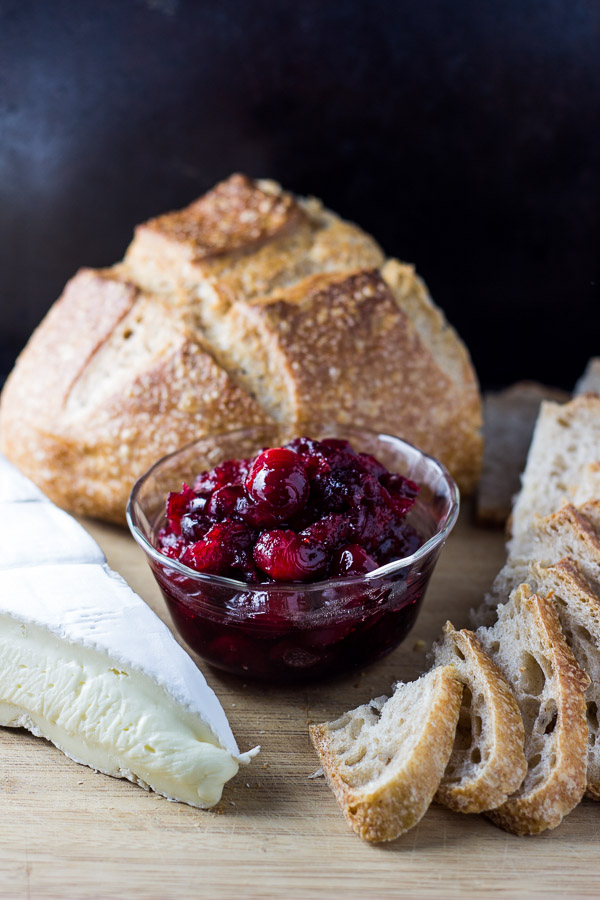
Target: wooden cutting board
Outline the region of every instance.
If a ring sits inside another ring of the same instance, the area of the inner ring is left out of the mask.
[[[402,647],[380,663],[348,678],[308,687],[278,688],[226,677],[204,666],[206,676],[221,700],[242,750],[261,743],[260,756],[225,787],[222,801],[213,811],[201,811],[167,801],[130,784],[95,773],[68,760],[51,745],[24,732],[0,728],[0,898],[94,898],[209,898],[213,900],[344,898],[413,898],[600,897],[600,806],[585,800],[556,830],[537,837],[517,838],[498,829],[482,817],[461,816],[434,805],[418,826],[391,845],[366,846],[349,831],[323,778],[308,778],[319,766],[308,739],[307,723],[330,718],[389,690],[392,682],[419,674],[426,667],[425,651],[449,616],[457,627],[468,624],[468,609],[477,603],[504,559],[502,534],[473,528],[466,508],[442,555],[417,625]],[[167,622],[164,604],[140,550],[126,531],[85,521],[116,569]]]

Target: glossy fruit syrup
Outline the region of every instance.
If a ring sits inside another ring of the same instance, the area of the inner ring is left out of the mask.
[[[285,446],[265,450],[252,459],[229,460],[195,478],[194,484],[168,496],[165,523],[158,532],[155,545],[163,554],[200,573],[234,579],[237,585],[195,578],[155,562],[152,566],[179,629],[189,645],[213,664],[232,672],[261,678],[306,679],[362,665],[394,649],[412,627],[434,560],[377,577],[376,570],[385,564],[412,555],[429,535],[407,523],[405,517],[417,501],[419,487],[403,476],[389,471],[373,456],[356,452],[345,440],[298,438]]]

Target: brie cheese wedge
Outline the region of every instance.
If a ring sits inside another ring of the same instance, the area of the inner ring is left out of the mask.
[[[11,501],[9,514],[4,506],[4,518],[16,524],[0,536],[0,726],[23,727],[51,741],[70,758],[109,775],[123,777],[170,798],[204,809],[219,801],[224,783],[259,750],[241,754],[219,701],[192,660],[154,613],[105,562],[102,552],[89,535],[72,519],[48,501],[31,498]],[[26,559],[18,547],[29,527],[30,558]],[[0,480],[0,503],[6,504],[5,487]],[[39,548],[42,564],[32,564]]]

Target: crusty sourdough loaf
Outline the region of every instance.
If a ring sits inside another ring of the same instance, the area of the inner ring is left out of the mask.
[[[557,613],[551,600],[531,593],[527,585],[520,585],[512,594],[509,602],[499,608],[497,622],[492,628],[478,628],[477,637],[506,677],[517,699],[525,729],[525,751],[529,769],[520,788],[499,807],[487,813],[494,823],[516,834],[534,834],[556,826],[580,801],[585,791],[588,747],[585,694],[590,679],[579,667],[563,635]]]
[[[453,666],[441,666],[430,671],[414,682],[397,684],[392,698],[380,698],[346,713],[333,722],[310,726],[310,734],[329,784],[350,827],[363,839],[375,842],[392,840],[417,824],[429,806],[444,772],[452,749],[461,700],[462,686],[455,678]]]
[[[500,806],[520,785],[528,769],[524,753],[524,728],[519,708],[510,687],[502,673],[483,649],[474,633],[465,629],[457,631],[447,621],[441,639],[433,648],[435,665],[453,665],[458,680],[463,684],[463,696],[452,754],[436,794],[437,801],[459,812],[478,813]]]
[[[132,482],[159,456],[201,435],[274,420],[301,426],[303,421],[335,421],[399,434],[445,461],[464,491],[472,490],[478,477],[482,447],[480,401],[476,379],[465,349],[410,266],[388,261],[372,238],[327,210],[316,200],[298,200],[272,182],[256,182],[236,174],[182,211],[162,215],[139,227],[123,262],[108,270],[79,272],[29,341],[5,387],[0,406],[0,449],[56,502],[76,512],[121,521]]]

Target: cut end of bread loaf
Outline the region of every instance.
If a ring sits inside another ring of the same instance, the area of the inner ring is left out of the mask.
[[[452,748],[463,688],[455,678],[453,667],[439,667],[414,682],[396,685],[394,695],[383,704],[367,704],[345,714],[334,722],[311,726],[310,733],[329,784],[349,825],[364,840],[375,842],[393,840],[416,824],[422,817],[430,804],[447,764]]]
[[[532,594],[527,585],[521,585],[512,593],[509,603],[498,609],[498,622],[491,628],[478,629],[477,637],[497,664],[513,690],[522,716],[525,732],[525,749],[528,771],[519,789],[499,808],[487,813],[494,823],[515,834],[534,834],[557,826],[565,815],[577,805],[585,792],[588,738],[585,692],[590,680],[579,667],[563,636],[557,612],[550,599]]]
[[[436,795],[437,801],[459,812],[478,813],[500,806],[520,785],[527,771],[524,749],[524,728],[519,708],[508,683],[502,673],[485,652],[473,632],[466,630],[455,631],[451,623],[447,621],[442,639],[434,648],[434,657],[436,665],[453,665],[457,677],[464,686],[461,707],[453,751]]]

